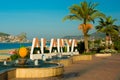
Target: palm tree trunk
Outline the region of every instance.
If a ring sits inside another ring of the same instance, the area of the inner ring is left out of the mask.
[[[84,43],[85,47],[85,52],[89,52],[88,43],[88,35],[86,34],[84,34],[84,41],[85,45]]]
[[[85,52],[89,52],[88,43],[88,35],[86,30],[84,33],[83,31],[84,35],[84,42],[85,48]],[[86,25],[87,19],[85,18],[83,23]]]

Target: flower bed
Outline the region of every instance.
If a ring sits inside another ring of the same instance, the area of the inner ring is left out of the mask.
[[[113,49],[103,49],[105,50],[101,50],[100,53],[117,53],[117,51]]]

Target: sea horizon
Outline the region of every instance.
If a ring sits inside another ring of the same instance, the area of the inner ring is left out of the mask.
[[[23,46],[27,47],[32,46],[32,43],[30,42],[22,42],[24,43],[18,42],[13,42],[15,43],[11,42],[5,42],[3,43],[4,42],[0,43],[0,50],[1,50],[14,49],[19,48]]]

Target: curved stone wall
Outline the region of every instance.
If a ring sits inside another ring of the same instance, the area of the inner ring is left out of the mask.
[[[16,78],[16,69],[7,69],[0,72],[0,80],[9,80],[15,78]]]
[[[22,68],[10,69],[3,71],[0,72],[0,80],[9,80],[13,78],[40,78],[49,77],[62,75],[64,71],[64,66],[60,64],[57,64],[59,65],[55,67],[41,68]]]
[[[55,76],[62,75],[64,70],[63,69],[63,65],[60,65],[56,67],[44,68],[17,68],[16,71],[16,78],[39,78],[48,77]]]
[[[62,64],[66,67],[67,66],[71,65],[73,61],[71,60],[73,59],[70,58],[66,59],[54,60],[51,62]]]

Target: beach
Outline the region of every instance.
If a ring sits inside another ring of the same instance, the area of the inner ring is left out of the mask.
[[[5,50],[0,50],[0,54],[4,54],[2,53],[7,54],[10,53],[8,52],[14,49],[3,49]]]
[[[2,61],[10,57],[10,56],[9,52],[15,49],[17,49],[21,47],[22,46],[29,47],[33,44],[31,43],[0,43],[0,61]]]
[[[3,49],[5,50],[0,50],[0,61],[2,61],[10,57],[9,52],[14,49]]]

